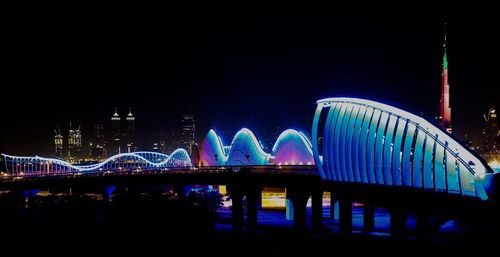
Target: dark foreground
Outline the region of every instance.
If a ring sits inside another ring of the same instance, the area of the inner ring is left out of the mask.
[[[388,218],[382,212],[377,220],[381,225],[377,233],[364,234],[358,225],[353,224],[356,231],[350,235],[340,235],[336,223],[325,219],[323,230],[299,232],[294,229],[291,222],[286,220],[282,211],[260,211],[258,230],[251,232],[246,229],[234,230],[231,225],[230,209],[221,208],[222,200],[218,193],[204,192],[196,192],[184,197],[172,191],[164,190],[160,192],[140,193],[128,192],[119,194],[110,201],[82,195],[60,195],[38,196],[30,198],[28,204],[23,196],[12,194],[4,194],[0,196],[0,216],[1,224],[0,243],[5,251],[18,255],[35,254],[66,255],[84,255],[99,256],[106,255],[175,256],[330,256],[347,254],[384,254],[404,256],[410,254],[458,254],[466,252],[477,254],[497,251],[500,235],[497,230],[477,231],[455,231],[438,233],[424,240],[417,240],[413,238],[398,240],[391,238],[387,231]],[[354,213],[354,224],[360,218]]]

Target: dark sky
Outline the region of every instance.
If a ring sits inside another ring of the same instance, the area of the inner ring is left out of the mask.
[[[108,121],[115,105],[124,111],[132,106],[137,118],[138,131],[144,138],[159,130],[166,130],[178,125],[180,115],[191,107],[197,118],[199,137],[203,136],[209,127],[231,130],[246,126],[261,134],[274,133],[275,126],[296,128],[309,131],[316,101],[322,97],[353,96],[378,100],[432,118],[439,112],[443,20],[448,20],[448,50],[453,124],[458,137],[471,133],[478,136],[482,125],[482,116],[494,101],[500,103],[498,78],[500,51],[498,15],[492,6],[469,6],[463,7],[440,4],[421,6],[317,6],[286,3],[274,6],[175,6],[141,9],[115,7],[98,12],[73,6],[65,11],[47,6],[29,9],[19,8],[9,12],[3,37],[3,63],[1,101],[3,116],[1,125],[3,152],[27,154],[52,151],[53,129],[73,121],[87,126]],[[84,139],[91,132],[83,130]]]

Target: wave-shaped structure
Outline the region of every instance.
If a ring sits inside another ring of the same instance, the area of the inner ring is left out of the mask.
[[[272,153],[266,153],[254,134],[251,130],[244,128],[237,132],[229,146],[225,146],[222,140],[212,128],[200,145],[200,160],[202,166],[236,166],[259,165],[289,164],[290,165],[314,165],[314,160],[310,141],[301,132],[291,129],[284,131],[278,138],[273,148]]]
[[[324,180],[376,184],[391,186],[401,186],[476,197],[487,200],[493,179],[493,172],[484,161],[459,143],[448,134],[420,117],[391,106],[368,100],[353,98],[329,98],[318,101],[313,123],[312,136],[314,156],[320,174]],[[323,140],[318,144],[320,136]]]
[[[301,165],[310,165],[314,164],[314,160],[311,142],[309,140],[303,133],[297,131],[292,129],[288,129],[281,133],[276,142],[272,150],[272,154],[274,157],[274,162],[278,164],[282,164]]]
[[[179,167],[188,167],[192,166],[189,155],[184,149],[178,148],[169,155],[161,153],[144,151],[140,152],[122,153],[112,156],[102,162],[89,165],[79,165],[71,164],[63,160],[36,156],[35,157],[17,156],[3,154],[7,170],[10,174],[23,175],[35,175],[71,173],[78,173],[108,171],[124,171],[147,170],[154,170]]]

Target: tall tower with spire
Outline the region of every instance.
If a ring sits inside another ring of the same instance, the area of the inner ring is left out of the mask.
[[[122,150],[122,145],[121,124],[121,119],[118,113],[118,111],[116,107],[115,106],[115,111],[111,118],[111,151],[109,151],[113,154],[120,153]]]
[[[135,141],[135,118],[132,112],[131,107],[129,107],[129,113],[127,114],[126,121],[126,128],[124,137],[128,153],[129,152],[134,151],[135,146],[136,148]]]
[[[441,85],[442,91],[440,103],[441,105],[441,116],[440,114],[441,122],[441,128],[449,133],[452,133],[451,120],[450,94],[450,86],[448,82],[448,65],[446,48],[447,46],[447,37],[446,24],[445,22],[444,35],[444,41],[443,45],[444,51],[442,67],[442,81]]]

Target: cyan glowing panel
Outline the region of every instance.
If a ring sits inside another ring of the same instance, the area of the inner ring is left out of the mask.
[[[446,165],[447,181],[448,187],[448,191],[451,193],[456,193],[461,194],[460,185],[457,170],[456,159],[453,154],[449,151],[445,151]]]
[[[327,179],[323,166],[319,152],[318,145],[318,127],[320,118],[323,108],[324,104],[318,104],[314,117],[313,121],[312,132],[312,140],[313,156],[319,173],[322,178],[323,179]]]
[[[337,118],[336,124],[333,137],[333,159],[331,160],[333,163],[334,170],[337,178],[337,181],[343,181],[342,173],[340,167],[340,133],[342,125],[343,118],[347,108],[347,105],[342,105],[340,109],[339,114]]]
[[[413,147],[413,141],[416,128],[414,124],[408,122],[407,127],[406,136],[404,142],[404,147],[402,159],[403,163],[402,164],[402,181],[404,186],[412,186],[412,172],[411,155],[413,155],[412,149]]]
[[[384,181],[386,185],[393,185],[392,172],[392,159],[394,132],[396,128],[397,117],[393,115],[392,114],[389,118],[389,123],[388,121],[387,129],[385,134],[384,149],[384,155],[383,153],[384,159],[383,165],[384,175]]]
[[[365,114],[367,110],[367,108],[363,106],[360,106],[358,116],[357,116],[353,132],[353,138],[352,142],[353,142],[351,149],[352,149],[352,163],[353,171],[356,183],[357,182],[361,182],[361,176],[359,162],[359,151],[360,147],[359,144],[360,140],[361,128]]]
[[[374,112],[370,125],[368,136],[367,145],[367,168],[368,182],[371,183],[376,183],[375,176],[375,141],[378,123],[379,123],[381,112],[380,110],[376,109]]]
[[[444,147],[440,144],[436,144],[435,160],[434,167],[435,187],[437,191],[446,191],[446,176],[444,168],[444,151],[445,151]]]
[[[345,181],[353,181],[349,179],[350,177],[347,173],[346,160],[346,158],[347,160],[349,155],[347,154],[346,147],[347,127],[348,129],[349,122],[353,108],[354,107],[350,104],[346,106],[346,108],[342,122],[342,125],[340,131],[339,144],[339,148],[340,166],[341,174],[344,182]]]
[[[352,161],[353,158],[352,153],[353,138],[355,121],[356,123],[360,106],[354,106],[351,115],[347,129],[346,134],[347,132],[345,143],[345,149],[346,161],[345,163],[347,172],[349,179],[349,181],[354,182],[356,181],[353,168]]]
[[[423,171],[423,184],[425,189],[433,189],[434,187],[434,173],[433,175],[434,169],[433,156],[434,154],[435,140],[430,137],[426,137],[428,138],[425,141],[425,150],[424,154]]]
[[[423,154],[424,142],[426,138],[426,136],[424,132],[420,130],[420,127],[418,127],[417,132],[417,138],[415,144],[413,155],[413,187],[418,188],[422,188],[423,186],[422,176],[423,171],[422,167],[423,161]]]
[[[380,119],[378,127],[376,136],[375,157],[375,175],[376,183],[382,185],[384,184],[383,163],[384,141],[385,133],[387,125],[388,119],[389,114],[387,112],[383,112]]]
[[[362,181],[363,183],[367,183],[369,182],[368,178],[367,157],[367,143],[369,131],[369,126],[373,116],[374,116],[374,109],[372,108],[368,108],[364,118],[361,133],[361,138],[359,144],[359,152],[360,150],[359,161],[360,169]]]
[[[392,174],[393,184],[398,186],[402,185],[402,172],[401,165],[403,153],[402,145],[404,133],[406,128],[407,123],[405,119],[399,118],[397,121],[397,127],[396,132],[394,137],[394,141],[392,161]]]
[[[334,104],[328,108],[329,109],[326,120],[324,133],[323,156],[323,160],[324,164],[323,166],[326,172],[328,179],[333,180],[337,180],[337,179],[333,170],[333,163],[331,163],[331,157],[333,150],[333,133],[330,132],[334,129],[335,125],[334,121],[335,121],[338,115],[338,108],[340,108],[340,105]]]

